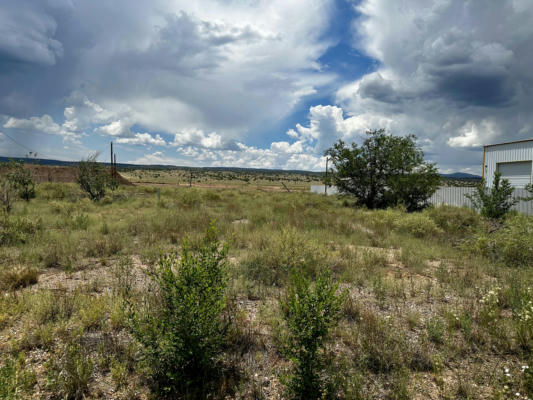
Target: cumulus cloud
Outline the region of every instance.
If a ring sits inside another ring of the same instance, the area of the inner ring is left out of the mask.
[[[165,140],[159,135],[155,135],[155,137],[148,133],[136,133],[131,137],[122,137],[117,139],[116,142],[120,144],[143,145],[148,145],[165,146],[166,144]]]
[[[468,168],[479,161],[480,155],[464,152],[490,142],[524,139],[533,135],[532,124],[533,54],[525,49],[533,47],[533,26],[524,22],[533,18],[533,3],[509,0],[485,3],[456,0],[438,1],[408,0],[392,5],[386,0],[363,0],[358,7],[361,17],[354,22],[355,37],[354,45],[381,63],[378,69],[340,88],[335,96],[336,103],[355,118],[373,128],[385,127],[397,134],[415,133],[424,142],[430,156],[444,168],[457,167]]]
[[[37,133],[43,133],[62,136],[65,139],[75,141],[80,138],[79,134],[69,129],[69,125],[59,125],[55,123],[51,116],[46,114],[40,117],[32,117],[28,119],[20,119],[12,117],[9,117],[2,127],[24,132]]]
[[[232,141],[226,141],[220,134],[213,132],[206,134],[201,129],[187,129],[175,134],[174,141],[170,144],[173,146],[180,147],[191,146],[195,146],[208,149],[228,149],[235,148],[235,143]]]

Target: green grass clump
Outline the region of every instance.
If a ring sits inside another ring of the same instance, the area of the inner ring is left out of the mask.
[[[266,285],[271,285],[282,286],[287,283],[289,274],[294,271],[298,271],[310,277],[315,277],[321,266],[325,264],[327,259],[326,249],[315,240],[300,232],[292,227],[284,227],[280,231],[272,232],[268,237],[261,237],[257,244],[257,251],[252,253],[245,259],[243,263],[247,276]]]
[[[36,382],[36,378],[32,369],[26,368],[24,355],[21,352],[18,356],[14,357],[9,356],[1,359],[0,364],[0,400],[21,400],[27,397]]]
[[[56,358],[51,359],[47,365],[48,381],[48,387],[55,393],[65,399],[74,400],[80,400],[85,398],[89,388],[89,383],[92,377],[94,368],[94,363],[85,349],[79,344],[75,342],[66,345],[61,348]]]
[[[29,267],[23,266],[16,266],[10,268],[0,269],[0,290],[14,290],[26,287],[33,284],[37,283],[39,274],[38,270]]]

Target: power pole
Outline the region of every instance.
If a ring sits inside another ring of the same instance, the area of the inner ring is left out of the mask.
[[[327,192],[328,180],[327,176],[328,170],[328,165],[329,157],[327,157],[326,160],[326,166],[324,186],[325,186],[325,194],[327,197]]]
[[[114,176],[113,169],[113,142],[111,142],[110,145],[110,162],[111,176]]]
[[[116,167],[117,166],[116,159],[116,152],[114,155],[114,174],[115,178],[117,176],[117,172]]]

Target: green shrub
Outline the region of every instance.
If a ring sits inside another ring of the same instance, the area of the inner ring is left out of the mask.
[[[328,337],[330,329],[335,325],[341,315],[341,311],[345,296],[336,294],[339,285],[333,283],[329,273],[322,272],[313,285],[299,274],[294,273],[287,297],[281,304],[281,308],[286,327],[286,333],[284,351],[293,364],[293,372],[286,382],[290,398],[298,399],[318,399],[327,393],[331,393],[328,380],[324,377],[325,363],[323,352],[324,344]]]
[[[426,327],[429,338],[433,343],[442,344],[444,341],[444,337],[446,329],[445,325],[441,319],[437,318],[431,318],[427,323]]]
[[[475,208],[479,210],[482,215],[488,218],[493,218],[495,219],[504,217],[509,211],[519,200],[512,197],[514,190],[510,183],[507,179],[501,179],[501,173],[495,172],[493,182],[491,187],[487,187],[484,180],[480,183],[473,194],[467,194],[466,197],[471,200]]]
[[[435,236],[443,232],[429,216],[423,213],[411,213],[404,215],[396,221],[395,226],[396,230],[400,232],[405,232],[409,233],[414,236],[420,238]]]
[[[107,188],[114,188],[115,183],[110,174],[103,165],[98,163],[96,160],[98,153],[90,156],[85,160],[78,162],[78,172],[77,181],[83,191],[87,193],[92,201],[96,201],[101,200],[105,196]]]
[[[32,220],[26,217],[16,217],[10,216],[5,213],[0,213],[0,245],[15,245],[20,243],[24,243],[42,227],[42,220],[39,218]]]
[[[468,242],[467,248],[474,252],[480,253],[486,256],[509,266],[527,267],[533,265],[533,218],[523,215],[518,214],[509,216],[505,219],[503,226],[499,229],[492,233],[481,231]]]
[[[463,236],[480,225],[481,221],[480,217],[475,211],[465,207],[457,207],[446,205],[440,205],[440,206],[428,208],[425,212],[435,223],[438,227],[448,234]]]
[[[0,400],[21,400],[29,397],[25,396],[36,383],[36,379],[33,370],[29,369],[25,366],[25,360],[23,354],[19,354],[18,357],[13,358],[7,356],[3,356],[0,362]]]
[[[218,358],[222,351],[229,323],[223,315],[227,305],[226,297],[227,277],[226,265],[227,247],[221,246],[216,237],[216,231],[212,223],[199,249],[193,251],[187,243],[183,244],[181,254],[173,253],[162,257],[155,268],[149,274],[155,289],[152,296],[145,299],[144,303],[131,306],[129,317],[133,335],[140,343],[144,360],[151,376],[154,390],[161,395],[185,395],[200,398],[206,397],[214,380]]]
[[[31,199],[36,197],[35,190],[35,185],[32,178],[29,170],[24,168],[24,162],[22,161],[15,162],[11,161],[9,165],[10,172],[7,174],[7,178],[13,183],[15,188],[17,191],[20,198],[28,202]]]
[[[80,400],[85,398],[85,395],[88,391],[88,385],[92,376],[93,370],[93,362],[89,355],[79,344],[73,343],[64,346],[56,357],[51,358],[47,364],[48,386],[55,394],[60,396],[64,399],[71,400]]]

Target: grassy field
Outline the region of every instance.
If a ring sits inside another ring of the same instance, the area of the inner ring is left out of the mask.
[[[275,191],[286,191],[286,187],[294,191],[309,191],[309,186],[313,184],[321,185],[321,175],[317,173],[300,173],[273,171],[273,172],[258,170],[235,171],[227,170],[193,169],[188,170],[184,169],[174,168],[170,169],[153,170],[149,169],[124,169],[119,172],[131,182],[141,184],[152,184],[178,186],[212,187],[249,189]]]
[[[181,187],[187,178],[162,172],[136,171],[124,175],[135,181],[170,183],[179,180],[180,186],[162,186],[159,202],[155,186],[122,187],[97,204],[89,202],[74,184],[39,184],[37,198],[28,203],[19,201],[11,215],[2,217],[0,226],[0,399],[55,398],[151,399],[146,371],[139,359],[139,346],[129,332],[124,297],[140,302],[150,282],[147,274],[162,254],[178,250],[184,238],[193,246],[200,242],[211,220],[229,249],[229,296],[233,325],[222,360],[229,372],[215,389],[210,398],[284,399],[283,378],[291,364],[279,349],[284,329],[278,302],[286,293],[290,270],[299,265],[312,280],[321,268],[328,268],[347,295],[340,320],[331,333],[325,351],[332,381],[336,382],[336,399],[525,399],[533,395],[533,219],[515,216],[502,225],[485,221],[469,210],[444,207],[410,215],[400,210],[371,211],[354,208],[350,199],[315,195],[307,192],[266,192],[257,188],[271,181],[254,182],[207,179],[221,183],[219,188]],[[292,188],[303,188],[310,183],[298,181],[286,183]]]

